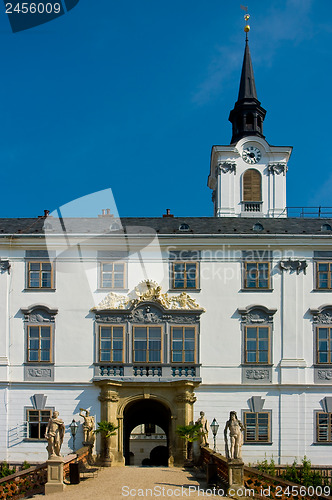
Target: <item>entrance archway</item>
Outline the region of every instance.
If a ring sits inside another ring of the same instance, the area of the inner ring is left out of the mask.
[[[133,429],[139,425],[143,425],[147,428],[153,426],[158,426],[164,431],[167,441],[167,460],[170,455],[170,443],[171,421],[171,412],[164,404],[157,400],[147,399],[139,399],[139,400],[128,403],[124,410],[123,421],[124,430],[123,437],[123,446],[125,461],[125,465],[130,465],[130,435]]]

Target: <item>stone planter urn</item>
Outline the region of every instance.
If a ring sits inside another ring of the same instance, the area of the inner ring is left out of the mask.
[[[111,446],[112,436],[116,436],[116,430],[119,428],[111,422],[106,421],[98,422],[98,428],[94,431],[96,434],[100,433],[102,437],[102,442],[103,452],[102,454],[103,466],[110,467],[114,459],[114,455],[111,451]]]
[[[112,436],[105,436],[107,435],[103,436],[104,442],[104,451],[103,464],[105,467],[109,467],[111,466],[114,459],[114,456],[112,452],[111,451],[111,442]]]

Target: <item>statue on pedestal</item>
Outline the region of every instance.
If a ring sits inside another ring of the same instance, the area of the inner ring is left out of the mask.
[[[45,438],[47,439],[48,443],[47,447],[48,455],[48,459],[55,457],[61,457],[60,450],[63,442],[65,430],[65,426],[63,420],[59,418],[59,412],[54,411],[52,417],[49,419],[45,434]]]
[[[89,410],[84,409],[80,407],[80,413],[79,415],[84,419],[83,428],[83,432],[84,436],[83,440],[83,444],[86,444],[93,445],[95,440],[95,435],[94,431],[95,425],[95,421],[94,416],[91,416]],[[85,414],[81,413],[85,411]]]
[[[209,427],[209,423],[207,419],[205,417],[205,413],[201,410],[199,419],[196,422],[196,424],[201,424],[200,437],[200,445],[203,446],[209,446],[208,439]]]
[[[242,455],[243,435],[244,427],[240,420],[238,419],[235,411],[231,411],[229,420],[226,423],[224,431],[225,446],[226,454],[227,459],[241,459]],[[227,430],[229,430],[230,444],[230,448],[228,445],[228,441]]]

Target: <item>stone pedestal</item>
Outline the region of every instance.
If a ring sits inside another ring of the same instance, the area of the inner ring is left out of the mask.
[[[53,493],[61,492],[65,489],[65,485],[63,481],[63,471],[64,459],[61,457],[55,456],[47,460],[47,482],[45,485],[45,495]]]
[[[240,459],[228,459],[229,488],[226,494],[232,498],[239,499],[245,498],[244,477],[244,462]]]

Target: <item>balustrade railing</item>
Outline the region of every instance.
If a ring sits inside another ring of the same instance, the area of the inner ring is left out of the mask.
[[[41,464],[5,477],[0,480],[0,499],[10,499],[15,500],[20,498],[31,497],[32,495],[44,493],[44,488],[47,481],[47,464],[45,463]],[[89,454],[89,447],[84,447],[77,451],[77,454],[71,454],[64,458],[64,478],[69,474],[69,464],[75,461],[84,463],[87,462]]]
[[[332,500],[331,471],[331,466],[311,466],[311,471],[320,471],[321,476],[326,479],[329,486],[306,486],[281,479],[278,475],[287,470],[285,466],[275,466],[276,470],[276,477],[260,471],[256,468],[244,466],[244,485],[243,490],[249,498],[260,500],[265,500],[268,498],[276,500],[289,500],[290,498],[318,500]],[[220,454],[213,451],[208,447],[201,447],[201,455],[202,461],[205,467],[212,463],[216,465],[221,484],[226,486],[229,484],[228,469],[228,462],[226,458]]]
[[[242,211],[245,212],[253,213],[254,212],[261,212],[262,208],[262,201],[253,202],[251,201],[245,201],[241,202],[242,206]]]
[[[160,364],[126,364],[122,365],[112,364],[106,365],[97,364],[95,367],[95,377],[125,377],[123,378],[140,377],[161,377],[166,379],[181,378],[194,378],[199,377],[199,365],[182,365]]]

